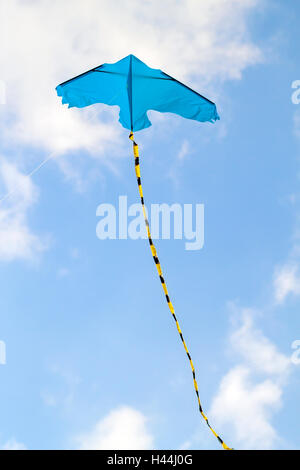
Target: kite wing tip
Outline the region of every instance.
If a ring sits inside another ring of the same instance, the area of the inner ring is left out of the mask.
[[[213,115],[211,119],[211,122],[215,123],[216,121],[220,120],[220,117],[217,111],[216,105],[215,107],[214,105],[214,110]]]
[[[58,97],[62,97],[63,95],[62,89],[61,85],[57,85],[55,89]]]
[[[58,85],[55,89],[57,93],[57,96],[62,98],[61,103],[62,105],[67,104],[68,104],[68,108],[74,107],[73,106],[67,98],[64,93],[63,88],[61,85]]]

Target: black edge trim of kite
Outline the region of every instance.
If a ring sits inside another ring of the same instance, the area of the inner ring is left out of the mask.
[[[130,109],[131,130],[132,133],[133,131],[133,111],[132,98],[133,94],[132,89],[132,55],[130,55],[130,62],[128,76],[128,80],[130,80],[130,88],[128,88],[128,93]],[[140,183],[137,184],[141,184],[141,180],[139,177]]]
[[[61,86],[62,86],[70,82],[71,81],[79,78],[94,71],[98,71],[95,69],[97,69],[103,66],[105,64],[101,64],[91,69],[76,76],[63,82],[58,85]]]
[[[62,86],[70,82],[79,78],[92,72],[98,72],[110,74],[121,75],[125,75],[127,74],[103,70],[96,70],[99,68],[103,66],[105,64],[102,64],[78,75],[63,82],[58,85]],[[178,81],[172,77],[168,76],[168,78],[158,77],[154,77],[143,75],[137,75],[142,78],[157,79],[167,80]],[[192,91],[199,95],[200,94],[194,91],[195,90],[190,89]],[[185,85],[181,83],[181,84],[187,88],[190,88]],[[207,98],[203,97],[201,97],[205,99]]]
[[[161,73],[165,74],[168,77],[174,81],[178,82],[180,84],[186,88],[193,92],[205,100],[214,105],[216,104],[210,100],[199,93],[183,83],[173,77],[169,75],[164,72]]]

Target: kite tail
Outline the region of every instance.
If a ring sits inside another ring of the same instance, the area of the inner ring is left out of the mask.
[[[144,203],[143,191],[142,189],[140,172],[139,159],[139,152],[137,143],[134,140],[134,136],[131,131],[129,138],[133,143],[133,152],[135,160],[135,170],[139,191],[142,207],[149,242],[151,251],[158,273],[167,302],[171,313],[175,321],[177,329],[186,353],[192,370],[193,379],[194,387],[197,398],[200,413],[211,431],[221,444],[224,450],[233,450],[224,443],[224,442],[211,426],[209,423],[208,419],[204,413],[201,405],[198,387],[195,374],[195,370],[190,353],[189,352],[177,319],[174,308],[171,302],[163,275],[161,267],[154,244],[153,243],[148,220]]]

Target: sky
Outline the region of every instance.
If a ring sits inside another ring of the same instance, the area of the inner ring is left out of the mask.
[[[114,62],[132,53],[150,66],[164,70],[215,102],[221,119],[214,124],[201,123],[170,114],[148,113],[153,126],[135,134],[140,147],[141,167],[146,204],[204,204],[204,244],[201,250],[185,250],[185,240],[159,239],[156,244],[170,296],[195,365],[203,410],[226,444],[238,449],[300,449],[299,431],[300,341],[299,307],[300,303],[300,116],[299,27],[300,6],[296,2],[279,0],[182,0],[148,1],[68,0],[0,0],[1,34],[0,125],[0,449],[221,449],[198,412],[189,365],[163,295],[146,239],[99,239],[96,235],[98,205],[106,203],[118,207],[119,196],[127,196],[129,205],[139,202],[129,132],[118,123],[118,108],[99,105],[81,109],[63,107],[54,90],[59,83],[104,62]]]

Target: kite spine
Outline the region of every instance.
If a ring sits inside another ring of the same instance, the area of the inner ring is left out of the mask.
[[[129,138],[133,143],[133,151],[135,162],[135,170],[139,192],[143,212],[147,233],[149,243],[154,262],[156,266],[161,283],[168,305],[169,309],[176,324],[177,330],[181,340],[189,361],[192,371],[194,388],[197,398],[200,413],[211,431],[225,450],[233,450],[227,446],[221,438],[210,425],[207,417],[204,413],[202,408],[195,371],[194,365],[178,322],[173,305],[170,299],[165,281],[163,275],[160,263],[157,254],[157,252],[152,239],[148,220],[144,203],[144,199],[142,187],[139,160],[139,151],[137,143],[135,142],[133,133],[131,131]]]

